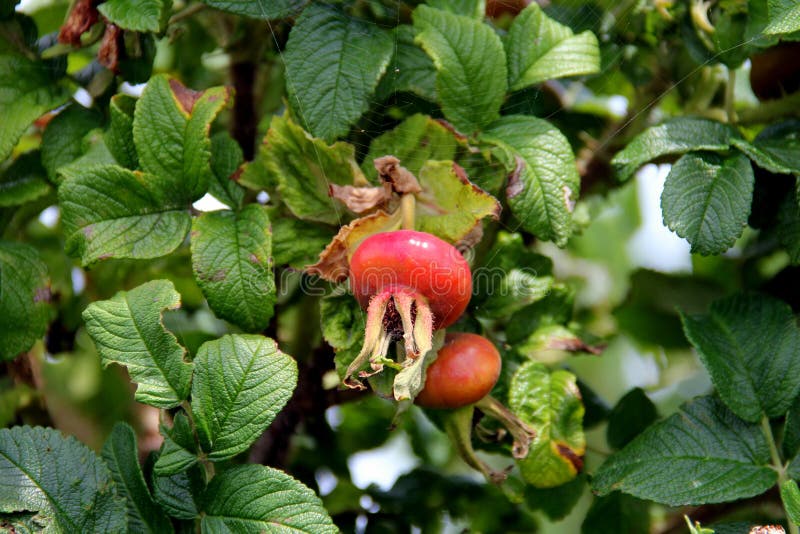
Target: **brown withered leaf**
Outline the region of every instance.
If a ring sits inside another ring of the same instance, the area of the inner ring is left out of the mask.
[[[174,79],[170,79],[169,82],[170,88],[177,101],[186,114],[191,114],[195,104],[203,95],[203,91],[195,91],[188,88],[183,85],[178,81]]]
[[[124,51],[123,32],[120,28],[112,24],[107,24],[97,55],[98,62],[105,67],[115,73],[119,72],[119,63]]]
[[[374,159],[375,167],[380,177],[383,181],[391,184],[393,190],[401,194],[408,193],[417,193],[421,191],[420,185],[416,177],[404,167],[400,166],[400,160],[394,156],[388,155]]]
[[[306,273],[317,275],[326,280],[337,283],[345,281],[349,276],[349,261],[358,246],[361,242],[372,234],[396,230],[401,227],[401,215],[398,209],[392,215],[380,210],[368,215],[357,219],[345,226],[341,227],[338,233],[323,251],[317,263],[306,267]]]
[[[343,202],[348,209],[354,213],[361,214],[379,207],[383,207],[391,200],[392,196],[391,186],[386,182],[383,186],[369,187],[360,187],[349,185],[340,185],[331,183],[329,186],[329,196]]]
[[[77,47],[81,46],[80,36],[90,29],[99,19],[99,14],[96,6],[100,3],[99,0],[78,0],[74,5],[63,25],[61,26],[58,37],[58,41],[63,44],[68,44]]]
[[[553,338],[549,340],[547,348],[558,350],[563,350],[571,352],[584,352],[588,354],[599,355],[603,352],[605,346],[599,345],[589,345],[576,336],[572,337]]]

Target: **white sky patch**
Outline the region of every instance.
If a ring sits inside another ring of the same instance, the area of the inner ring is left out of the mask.
[[[127,82],[123,82],[120,86],[120,91],[123,93],[137,98],[140,97],[143,91],[147,84],[146,82],[138,84],[131,84]]]
[[[85,275],[82,269],[78,267],[73,267],[71,270],[71,280],[73,288],[73,293],[76,295],[80,295],[83,291],[85,289],[86,281]]]
[[[41,224],[48,228],[54,228],[58,221],[60,213],[58,206],[49,206],[43,210],[40,214],[38,218]]]
[[[93,102],[93,98],[87,90],[81,87],[77,89],[73,95],[74,100],[84,107],[87,108],[91,107]]]
[[[319,490],[320,495],[323,496],[327,495],[333,491],[338,484],[338,480],[331,470],[326,468],[321,468],[316,470],[315,477]]]
[[[406,433],[396,432],[383,446],[370,450],[357,452],[349,457],[347,461],[354,485],[361,489],[367,488],[370,484],[374,484],[384,491],[390,489],[401,475],[407,473],[419,464],[419,460],[414,454],[411,448]]]
[[[229,206],[221,202],[215,197],[207,192],[203,197],[193,203],[193,207],[197,210],[203,212],[207,212],[223,210],[230,210]]]
[[[636,175],[638,200],[642,221],[641,225],[628,244],[628,251],[632,261],[636,266],[667,273],[690,273],[692,269],[690,246],[688,242],[667,228],[663,223],[660,200],[666,178],[671,168],[669,164],[661,165],[647,164]]]
[[[265,191],[261,191],[256,195],[256,200],[262,205],[267,203],[270,199],[270,195]]]
[[[615,115],[619,117],[624,117],[627,115],[628,107],[629,103],[627,98],[621,95],[612,95],[607,100],[607,105],[610,112]]]

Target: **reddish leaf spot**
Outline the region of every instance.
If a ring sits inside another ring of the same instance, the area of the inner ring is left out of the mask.
[[[524,185],[520,177],[523,171],[525,163],[522,157],[516,156],[516,167],[509,176],[506,191],[507,196],[509,199],[515,197],[523,191]]]
[[[174,79],[170,79],[169,82],[170,87],[178,103],[187,114],[191,114],[195,104],[202,96],[203,92],[194,91],[185,87],[181,83]]]
[[[556,443],[557,450],[560,456],[570,462],[574,468],[576,472],[580,472],[583,467],[583,461],[582,457],[575,453],[575,451],[567,445],[562,443]]]
[[[33,300],[35,303],[42,302],[49,302],[51,298],[51,292],[49,287],[41,287],[37,288],[34,294]]]

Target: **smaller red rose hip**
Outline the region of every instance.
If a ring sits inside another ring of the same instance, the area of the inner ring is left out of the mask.
[[[458,408],[475,403],[489,394],[499,378],[501,367],[501,357],[494,345],[488,340],[480,335],[469,333],[448,333],[445,339],[445,343],[439,351],[436,360],[427,368],[425,385],[414,401],[419,405],[428,408],[447,409]]]

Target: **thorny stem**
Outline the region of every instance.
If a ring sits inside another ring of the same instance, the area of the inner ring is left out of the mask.
[[[772,431],[768,417],[765,414],[760,421],[762,432],[767,442],[769,448],[772,466],[778,473],[778,486],[780,487],[788,480],[785,467],[780,456]],[[800,530],[798,529],[798,525],[794,524],[787,516],[787,522],[790,534],[800,534]]]
[[[725,107],[728,124],[736,124],[737,118],[735,108],[735,92],[736,70],[729,68],[728,71],[728,77],[725,94]]]

